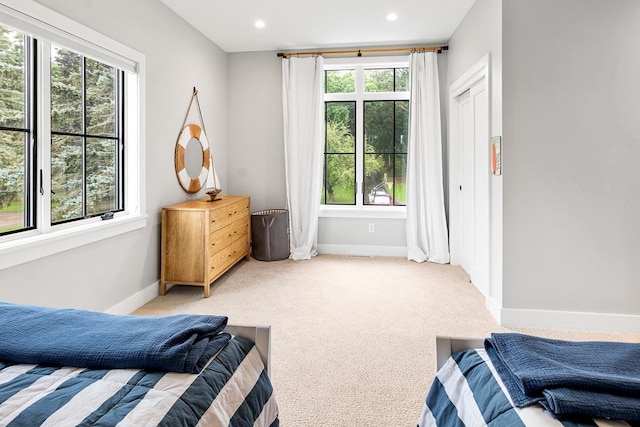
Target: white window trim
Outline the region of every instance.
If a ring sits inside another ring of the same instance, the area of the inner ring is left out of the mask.
[[[360,206],[350,205],[321,205],[319,209],[319,217],[332,218],[364,218],[387,219],[406,219],[406,206],[386,206],[382,207],[369,205]]]
[[[319,218],[360,218],[391,219],[406,219],[406,206],[378,206],[364,205],[363,199],[364,195],[361,190],[356,196],[356,205],[331,205],[319,204]],[[351,67],[390,68],[409,67],[409,56],[400,58],[396,57],[370,57],[348,58],[325,58],[325,71],[347,69]],[[376,100],[380,98],[378,94],[362,92],[362,77],[356,73],[356,94],[325,94],[324,101],[356,101],[356,115],[361,118],[363,113],[360,101]],[[357,122],[356,140],[356,176],[362,168],[362,152],[363,122]],[[385,95],[385,100],[405,100],[407,96],[403,93],[389,93]],[[363,184],[360,182],[355,183],[360,190]]]
[[[109,238],[146,227],[147,216],[145,194],[146,183],[145,128],[145,56],[134,50],[62,15],[30,0],[0,0],[0,17],[10,17],[12,26],[16,23],[25,22],[23,29],[34,28],[35,32],[44,31],[62,38],[66,37],[75,46],[83,46],[95,53],[98,59],[125,69],[126,118],[125,153],[125,210],[115,214],[113,219],[104,221],[97,217],[54,226],[41,227],[36,230],[12,234],[0,238],[0,270]],[[44,167],[40,157],[39,166]],[[51,187],[45,183],[45,188]]]

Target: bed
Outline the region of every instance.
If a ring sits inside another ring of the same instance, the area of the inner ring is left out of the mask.
[[[175,316],[118,316],[74,310],[59,310],[36,307],[0,303],[0,426],[116,426],[251,426],[279,426],[278,409],[270,378],[270,326],[226,325],[226,317],[185,315]],[[179,321],[176,326],[195,325],[202,330],[188,332],[183,340],[165,321]],[[155,324],[155,330],[130,331],[136,328],[130,323],[118,324],[121,320]],[[198,323],[215,317],[215,331],[209,334],[210,324],[203,329]],[[158,343],[160,333],[169,338],[157,346],[158,352],[148,342]],[[58,319],[60,314],[65,320],[50,327],[51,319]],[[115,348],[112,343],[118,341],[117,335],[124,339]],[[40,330],[34,330],[34,325],[40,325]],[[170,364],[179,359],[175,367]],[[74,363],[57,363],[61,360]],[[162,359],[169,354],[172,359]],[[23,316],[24,306],[28,312]]]
[[[535,403],[521,402],[521,394],[527,393],[531,394],[529,380],[519,367],[513,367],[508,356],[496,355],[494,347],[500,349],[493,337],[502,338],[500,334],[492,334],[492,338],[470,338],[436,337],[436,359],[437,373],[429,389],[417,427],[445,426],[640,426],[640,364],[639,359],[640,344],[581,342],[571,342],[545,339],[514,334],[504,334],[516,341],[506,341],[509,352],[519,357],[536,359],[538,353],[545,355],[549,347],[553,353],[566,353],[571,357],[565,360],[561,357],[547,365],[541,371],[529,370],[533,375],[533,382],[544,383],[549,377],[556,381],[568,381],[575,390],[564,387],[555,389],[547,384]],[[559,398],[552,395],[557,389],[559,393],[578,392],[575,405],[563,412],[562,394]],[[560,376],[560,369],[566,369],[565,365],[577,366],[581,369],[572,371],[567,379]],[[524,379],[522,384],[513,389],[513,375]],[[510,372],[502,372],[504,359],[509,366]],[[600,377],[601,364],[608,373]],[[542,350],[533,350],[541,340]],[[603,388],[611,387],[616,390],[604,392]],[[576,357],[579,351],[584,356]],[[582,381],[583,375],[589,381]],[[621,393],[618,388],[625,386]]]

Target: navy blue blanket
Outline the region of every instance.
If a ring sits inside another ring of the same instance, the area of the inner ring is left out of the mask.
[[[124,316],[72,309],[57,309],[4,303],[0,302],[0,360],[7,362],[42,364],[110,369],[129,368],[192,373],[199,373],[211,358],[229,341],[230,335],[222,332],[227,322],[227,317],[206,315],[139,316]]]
[[[584,415],[592,417],[605,417],[635,421],[640,420],[640,344],[590,341],[577,342],[549,339],[513,333],[495,334],[485,340],[485,349],[517,407],[523,407],[537,402],[559,415]]]

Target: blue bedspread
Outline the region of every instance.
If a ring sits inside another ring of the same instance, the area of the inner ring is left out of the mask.
[[[124,426],[143,427],[216,426],[239,427],[277,427],[279,423],[277,401],[260,355],[253,342],[236,336],[230,340],[202,371],[196,374],[152,371],[136,369],[90,369],[79,367],[60,367],[40,365],[0,363],[0,426],[25,427],[44,426],[65,427],[69,426],[98,427]]]
[[[523,407],[538,402],[558,415],[578,414],[593,417],[605,417],[636,421],[640,419],[640,344],[590,341],[577,342],[549,339],[513,333],[495,334],[485,340],[485,349],[517,407]]]
[[[213,356],[230,340],[230,335],[222,332],[227,322],[227,317],[206,315],[139,316],[124,316],[72,309],[57,309],[13,304],[0,302],[0,359],[6,362],[110,369],[129,368],[191,373],[199,373]]]

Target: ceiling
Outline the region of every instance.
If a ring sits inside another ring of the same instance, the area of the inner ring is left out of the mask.
[[[447,41],[476,0],[325,0],[321,1],[295,0],[160,0],[167,6],[220,47],[227,52],[238,52],[272,50],[293,50],[353,47],[439,44]],[[264,22],[264,28],[257,28],[254,24],[258,19]],[[393,21],[386,20],[390,13],[397,14],[397,19]]]

